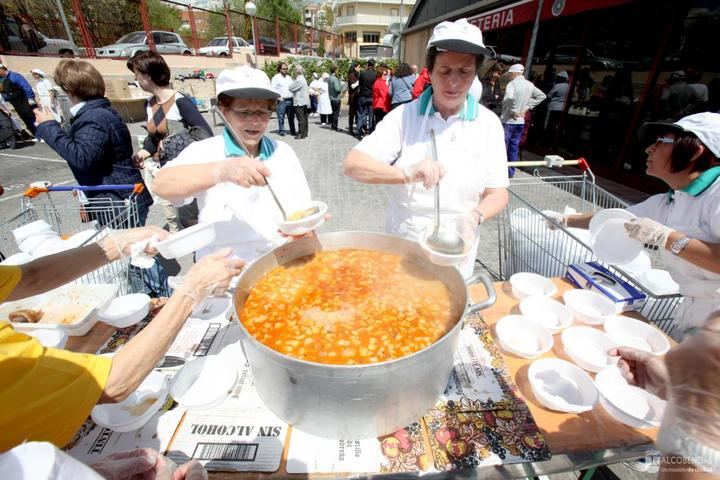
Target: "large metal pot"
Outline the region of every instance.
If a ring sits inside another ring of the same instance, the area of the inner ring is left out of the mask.
[[[243,349],[248,359],[258,393],[269,409],[286,422],[308,433],[335,439],[362,439],[387,434],[412,423],[434,405],[446,387],[452,367],[464,315],[491,306],[497,299],[489,278],[483,274],[472,278],[470,284],[480,278],[488,293],[488,299],[478,304],[467,304],[470,299],[466,285],[457,269],[450,267],[439,267],[430,263],[417,243],[387,234],[363,232],[337,232],[321,235],[317,238],[290,242],[257,259],[241,274],[235,294],[234,305],[238,318],[242,318],[244,304],[253,286],[271,269],[320,250],[332,250],[344,248],[362,248],[402,255],[434,272],[451,292],[451,310],[457,313],[456,324],[446,335],[421,351],[399,359],[368,365],[327,365],[298,360],[266,347],[247,332],[241,322]]]

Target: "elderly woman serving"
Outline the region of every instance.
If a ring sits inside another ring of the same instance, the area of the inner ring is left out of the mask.
[[[281,218],[281,213],[266,185],[270,183],[286,211],[291,212],[304,207],[311,201],[310,191],[303,170],[294,152],[287,144],[271,139],[265,135],[278,95],[272,88],[266,73],[244,65],[235,69],[222,71],[217,80],[218,105],[228,124],[221,135],[191,144],[177,157],[162,168],[155,178],[154,189],[157,194],[177,205],[187,204],[197,197],[199,209],[199,223],[216,222],[216,241],[210,246],[198,251],[198,257],[223,247],[232,247],[234,255],[249,262],[286,241],[278,231],[278,222]]]
[[[453,22],[442,22],[436,26],[427,46],[427,66],[433,83],[417,100],[401,105],[388,114],[372,135],[368,136],[349,153],[344,162],[346,175],[365,183],[393,185],[386,225],[387,232],[415,240],[420,238],[432,222],[434,203],[433,189],[440,181],[441,214],[445,216],[468,214],[475,227],[500,212],[506,205],[508,184],[503,129],[496,115],[481,105],[469,92],[486,51],[480,30],[463,19]],[[472,252],[459,268],[466,277],[471,276],[478,240],[474,241]],[[438,157],[436,162],[430,157],[432,131],[436,137]]]

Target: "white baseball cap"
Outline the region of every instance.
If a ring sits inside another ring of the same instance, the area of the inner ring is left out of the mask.
[[[569,75],[567,71],[560,71],[556,76],[560,78],[567,79],[569,79]]]
[[[37,74],[41,76],[42,77],[46,77],[46,73],[38,68],[33,68],[32,70],[31,68],[31,73]]]
[[[509,67],[508,72],[511,73],[524,73],[524,66],[521,64],[514,64]]]
[[[426,50],[435,47],[441,51],[450,51],[475,55],[481,55],[489,52],[483,42],[481,30],[476,26],[468,23],[467,19],[463,18],[454,22],[444,21],[435,26],[431,37],[427,45]]]
[[[280,95],[272,89],[269,77],[261,70],[253,68],[247,65],[243,65],[234,69],[224,70],[219,74],[216,83],[216,88],[217,96],[224,95],[236,98],[255,99],[276,99]]]
[[[673,123],[665,122],[647,122],[644,127],[660,128],[665,127],[669,130],[677,130],[694,134],[716,157],[720,158],[720,113],[703,112],[687,116]]]

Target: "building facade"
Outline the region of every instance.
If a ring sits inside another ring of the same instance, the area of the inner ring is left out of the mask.
[[[377,52],[377,46],[381,45],[386,35],[394,33],[393,26],[399,31],[407,19],[415,4],[415,0],[367,0],[363,1],[353,0],[336,0],[333,5],[334,20],[333,25],[333,31],[343,37],[345,48],[345,55],[349,57],[374,56],[371,52]]]
[[[571,86],[560,111],[548,111],[547,102],[533,112],[532,124],[525,147],[538,153],[556,153],[568,158],[586,157],[595,173],[652,193],[667,187],[645,175],[645,148],[651,139],[645,137],[642,125],[649,120],[674,120],[698,111],[717,111],[720,107],[720,57],[714,49],[717,27],[720,23],[720,2],[710,0],[544,0],[537,35],[533,39],[533,27],[538,11],[539,0],[491,1],[419,0],[414,7],[402,36],[404,59],[410,63],[424,64],[425,47],[433,28],[439,21],[466,18],[482,30],[486,44],[494,47],[498,57],[520,58],[523,64],[532,59],[526,74],[547,94],[566,72]]]

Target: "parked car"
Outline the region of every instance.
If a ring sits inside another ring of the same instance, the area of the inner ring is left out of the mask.
[[[497,53],[496,47],[490,45],[486,45],[486,47],[492,53],[486,54],[485,59],[489,60],[501,62],[505,64],[510,65],[518,63],[521,63],[521,57],[502,53]]]
[[[277,43],[275,38],[269,37],[258,37],[258,46],[257,53],[261,55],[277,55]],[[281,46],[280,51],[283,52],[290,53],[288,49],[284,46]]]
[[[98,57],[132,57],[136,52],[149,50],[146,32],[142,31],[136,31],[128,34],[122,37],[114,44],[95,49]],[[189,55],[193,54],[192,49],[186,45],[180,36],[176,33],[163,31],[152,31],[153,39],[156,47],[156,51],[161,54],[178,54]]]
[[[47,44],[37,52],[41,54],[56,55],[64,57],[72,57],[80,55],[80,51],[76,45],[70,41],[65,39],[58,39],[50,38],[41,32],[36,31],[39,37]],[[19,26],[14,19],[6,18],[6,24],[10,31],[9,40],[12,52],[26,52],[27,48],[19,34],[20,30]]]
[[[209,41],[207,45],[197,50],[197,55],[218,56],[223,57],[228,56],[228,41],[227,36],[223,37],[216,37]],[[233,53],[241,54],[246,53],[254,53],[254,47],[247,41],[240,37],[233,37]]]
[[[534,63],[543,64],[552,63],[556,65],[574,65],[576,60],[576,56],[578,49],[578,45],[558,45],[547,52],[545,56],[540,58]],[[611,70],[623,68],[623,64],[621,61],[595,55],[593,52],[586,48],[583,53],[582,62],[583,65],[589,64],[592,68],[604,70]]]

